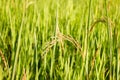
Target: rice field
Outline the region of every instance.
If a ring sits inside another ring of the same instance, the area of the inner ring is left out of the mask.
[[[0,80],[120,80],[120,22],[120,0],[114,0],[116,1],[110,0],[0,0]]]

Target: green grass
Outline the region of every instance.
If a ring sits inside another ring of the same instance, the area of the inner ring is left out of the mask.
[[[23,80],[119,80],[120,72],[120,19],[120,0],[113,1],[111,0],[83,0],[85,1],[79,0],[25,0],[0,0],[0,80],[22,80],[23,77],[27,78]]]

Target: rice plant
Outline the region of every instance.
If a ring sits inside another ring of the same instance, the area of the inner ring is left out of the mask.
[[[120,16],[120,0],[113,1],[111,0],[53,0],[7,0],[9,1],[4,0],[0,0],[0,80],[119,80],[120,72],[120,20],[119,22]]]

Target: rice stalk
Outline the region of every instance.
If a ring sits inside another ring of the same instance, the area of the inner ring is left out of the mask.
[[[61,33],[58,25],[58,3],[57,1],[57,5],[56,18],[56,29],[55,38],[47,44],[46,45],[45,49],[44,47],[43,55],[49,51],[50,49],[51,48],[57,44],[55,43],[59,42],[61,45],[62,50],[64,51],[64,44],[63,44],[65,40],[66,40],[72,43],[75,47],[81,51],[81,47],[79,43],[73,38],[71,36],[67,36]],[[83,55],[82,56],[83,58]]]

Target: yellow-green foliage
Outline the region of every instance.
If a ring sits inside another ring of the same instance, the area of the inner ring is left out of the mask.
[[[88,80],[119,80],[120,72],[120,54],[119,56],[120,50],[120,19],[120,0],[62,0],[6,0],[0,0],[0,50],[2,51],[2,55],[0,55],[0,80],[4,79],[13,80],[19,80],[24,79],[29,80]]]

